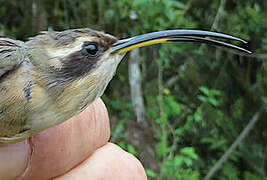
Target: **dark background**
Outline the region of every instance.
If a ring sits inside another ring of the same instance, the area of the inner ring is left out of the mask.
[[[229,148],[249,123],[257,121],[249,132],[245,132],[246,137],[239,143],[237,147],[214,175],[213,179],[242,179],[249,180],[266,179],[267,133],[266,112],[259,110],[267,104],[267,26],[266,0],[207,0],[203,1],[195,0],[94,0],[87,1],[83,0],[28,0],[12,1],[0,0],[0,35],[16,39],[25,40],[41,31],[49,29],[59,30],[88,27],[104,31],[121,38],[158,30],[184,28],[209,30],[222,32],[240,37],[249,41],[249,48],[255,53],[250,56],[235,51],[198,44],[186,43],[157,45],[141,49],[127,56],[119,67],[116,75],[108,87],[103,97],[108,108],[112,125],[112,141],[116,143],[139,158],[145,167],[150,179],[183,179],[188,180],[203,179],[215,164]],[[130,86],[128,82],[137,82],[134,86]],[[135,79],[134,72],[141,79]]]

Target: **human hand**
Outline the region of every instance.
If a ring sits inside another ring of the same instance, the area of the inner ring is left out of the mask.
[[[136,158],[112,143],[108,143],[110,135],[110,126],[107,111],[104,104],[100,98],[93,102],[88,108],[78,115],[59,125],[46,130],[30,138],[29,140],[13,144],[4,145],[0,145],[0,180],[10,180],[14,179],[33,180],[40,179],[77,180],[91,179],[95,180],[99,179],[103,180],[107,179],[109,180],[132,179],[143,180],[147,179],[143,168],[141,164]]]

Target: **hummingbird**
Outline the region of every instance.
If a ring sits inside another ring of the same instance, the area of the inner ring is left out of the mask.
[[[184,29],[159,31],[136,36],[130,38],[119,40],[113,36],[106,33],[88,28],[82,29],[73,29],[62,31],[46,31],[41,33],[25,42],[6,38],[0,38],[0,143],[11,143],[24,140],[41,131],[61,123],[82,111],[97,98],[101,96],[115,73],[118,65],[126,53],[134,49],[155,44],[171,42],[192,42],[207,43],[212,45],[221,46],[234,49],[243,53],[251,53],[248,48],[235,45],[231,42],[237,41],[241,44],[248,44],[245,40],[226,34],[215,32],[199,30],[192,30]]]

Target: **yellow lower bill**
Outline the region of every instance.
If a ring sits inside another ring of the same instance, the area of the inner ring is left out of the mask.
[[[119,54],[123,54],[127,52],[135,49],[138,48],[151,45],[156,44],[162,43],[166,43],[167,41],[167,39],[165,38],[163,39],[155,39],[147,41],[142,42],[137,44],[132,45],[119,50],[118,51]]]

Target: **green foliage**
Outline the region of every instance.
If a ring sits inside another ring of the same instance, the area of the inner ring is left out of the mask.
[[[254,174],[250,172],[246,171],[245,174],[245,178],[243,179],[248,180],[266,180],[267,178],[267,177],[263,177],[263,178]]]
[[[198,89],[205,95],[199,95],[198,98],[202,103],[208,103],[216,107],[220,105],[220,101],[215,97],[221,96],[221,92],[217,90],[211,90],[206,87],[202,86]]]
[[[162,168],[162,179],[193,179],[191,180],[199,179],[199,173],[196,171],[192,170],[193,168],[193,162],[198,159],[198,155],[194,152],[194,148],[189,147],[185,147],[180,151],[180,155],[177,155],[172,158],[168,159],[169,160],[164,161]]]
[[[236,167],[231,163],[225,163],[222,168],[222,174],[223,176],[218,179],[225,180],[226,180],[231,179],[229,180],[234,180],[238,179],[238,171]]]
[[[159,142],[156,146],[155,148],[156,152],[159,157],[163,157],[167,155],[168,155],[169,151],[169,148],[167,142],[166,136],[161,136],[163,137],[159,137]]]
[[[157,175],[154,171],[147,169],[145,170],[148,177],[155,178],[157,177]]]
[[[138,155],[138,153],[135,149],[131,144],[128,144],[127,147],[127,151],[132,154],[136,156]]]
[[[143,127],[134,121],[135,117],[132,104],[130,102],[130,92],[128,84],[127,58],[120,64],[117,74],[108,87],[103,98],[107,106],[112,124],[111,135],[112,139],[124,149],[136,156],[144,163],[147,175],[152,179],[166,179],[192,180],[203,179],[209,170],[230,146],[245,127],[262,104],[267,105],[267,63],[266,59],[267,49],[267,24],[266,1],[244,0],[227,0],[221,15],[217,15],[222,1],[174,0],[103,0],[99,1],[65,0],[54,1],[50,0],[38,1],[30,0],[12,1],[0,0],[0,36],[3,32],[6,36],[24,40],[40,31],[50,29],[58,30],[81,27],[89,27],[110,33],[122,38],[153,31],[168,29],[186,28],[201,29],[218,31],[244,38],[250,41],[248,45],[254,53],[254,58],[239,54],[235,52],[209,46],[204,46],[194,43],[185,43],[157,45],[141,49],[142,82],[148,126]],[[260,119],[249,134],[218,171],[213,179],[242,179],[249,180],[266,179],[266,112]],[[140,131],[147,133],[140,139],[136,139],[134,134]],[[145,152],[153,157],[147,162],[148,157],[141,155]],[[151,149],[147,150],[144,146],[152,147],[155,154],[151,153]],[[128,137],[133,128],[134,136]],[[216,24],[214,18],[219,16]]]

